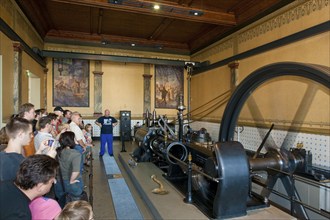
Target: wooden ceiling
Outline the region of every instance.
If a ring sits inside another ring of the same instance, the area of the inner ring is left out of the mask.
[[[165,52],[188,55],[198,51],[231,33],[293,1],[294,0],[153,0],[37,0],[15,0],[45,42],[128,49],[159,52]],[[155,4],[159,5],[160,9],[154,9]]]

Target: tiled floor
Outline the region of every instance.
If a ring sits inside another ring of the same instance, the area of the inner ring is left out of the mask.
[[[93,202],[94,218],[97,220],[116,219],[116,215],[114,209],[114,207],[108,183],[108,177],[106,176],[103,161],[99,156],[99,141],[94,141],[95,145],[93,149],[94,160],[93,161],[93,184],[91,190],[93,191],[92,196]],[[122,143],[119,141],[114,141],[114,156],[121,171],[122,175],[130,189],[130,190],[141,213],[145,219],[151,219],[151,215],[138,194],[135,189],[126,173],[123,168],[121,164],[118,160],[118,154],[122,148]],[[132,152],[136,145],[128,140],[125,144],[126,152]],[[88,182],[90,172],[84,174],[85,185],[89,185]]]
[[[105,172],[103,160],[98,157],[99,149],[99,141],[95,141],[95,145],[96,145],[93,149],[93,153],[94,157],[92,169],[93,175],[93,182],[92,187],[89,187],[88,181],[91,172],[86,172],[84,176],[85,185],[88,186],[86,190],[89,191],[91,188],[93,201],[94,219],[101,220],[116,219],[116,215],[112,198],[108,182],[108,177]],[[147,208],[140,195],[136,190],[131,181],[122,164],[118,159],[118,155],[122,149],[122,145],[120,141],[114,141],[114,157],[117,163],[123,177],[130,190],[133,197],[144,219],[153,219],[149,209]],[[264,209],[257,210],[253,212],[249,212],[248,215],[237,218],[238,219],[275,219],[273,218],[282,219],[294,219],[293,217],[271,206],[272,207]],[[175,212],[176,219],[192,219],[190,218],[185,218],[186,215],[184,209],[179,208],[178,210],[171,209],[171,212]],[[132,152],[135,148],[135,143],[129,142],[125,142],[125,145],[127,152]],[[182,206],[184,203],[177,202],[177,204]],[[167,205],[160,206],[167,208]],[[165,201],[166,205],[170,201]],[[119,219],[122,220],[127,220],[125,219]],[[181,199],[182,201],[183,195]]]

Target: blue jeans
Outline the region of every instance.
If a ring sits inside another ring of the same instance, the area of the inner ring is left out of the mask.
[[[81,159],[80,172],[82,173],[84,169],[84,157],[85,157],[83,153],[83,147],[81,145],[77,144],[74,149],[78,151],[81,155]]]
[[[105,145],[107,144],[108,149],[108,153],[109,155],[113,155],[113,134],[101,134],[101,142],[100,151],[100,155],[104,155],[105,151]]]
[[[65,191],[64,191],[60,178],[58,179],[56,184],[54,184],[54,188],[56,197],[60,200],[65,194],[65,192],[68,193],[69,193],[75,196],[78,196],[82,194],[84,187],[83,182],[81,177],[77,178],[80,182],[77,182],[71,185],[69,180],[63,180],[64,188],[65,186]],[[62,208],[65,204],[60,204]]]

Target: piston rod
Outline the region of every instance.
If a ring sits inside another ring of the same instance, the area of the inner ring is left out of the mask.
[[[198,173],[211,180],[215,182],[219,183],[219,182],[221,178],[215,178],[197,169],[193,166],[192,165],[192,170]],[[168,156],[172,158],[181,164],[187,167],[188,167],[188,164],[184,162],[176,157],[169,153]]]

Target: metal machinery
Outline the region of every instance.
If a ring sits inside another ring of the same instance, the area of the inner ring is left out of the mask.
[[[174,131],[175,125],[169,123],[165,116],[156,116],[155,110],[150,119],[148,111],[144,125],[136,131],[135,138],[139,147],[133,152],[133,156],[137,162],[152,161],[164,170],[166,178],[187,195],[185,201],[196,204],[208,217],[219,219],[246,215],[247,210],[269,206],[269,197],[278,178],[282,181],[291,203],[291,214],[301,219],[309,219],[305,208],[313,209],[300,202],[299,195],[295,189],[293,176],[302,176],[308,179],[322,181],[330,178],[330,172],[326,170],[320,170],[312,166],[312,155],[304,149],[293,148],[267,149],[267,153],[259,154],[274,125],[273,124],[256,152],[249,156],[241,143],[233,141],[235,128],[241,108],[251,92],[264,82],[272,78],[286,75],[301,76],[317,82],[330,89],[329,68],[320,66],[295,63],[277,63],[257,70],[246,78],[237,88],[231,97],[223,114],[218,142],[213,142],[205,129],[194,131],[184,124],[183,113],[185,109],[181,100],[178,109],[178,136]],[[253,181],[265,187],[261,194],[254,193],[251,189]],[[257,171],[266,171],[268,180],[261,182],[258,178]],[[329,218],[329,213],[325,211],[313,210],[324,217]]]

